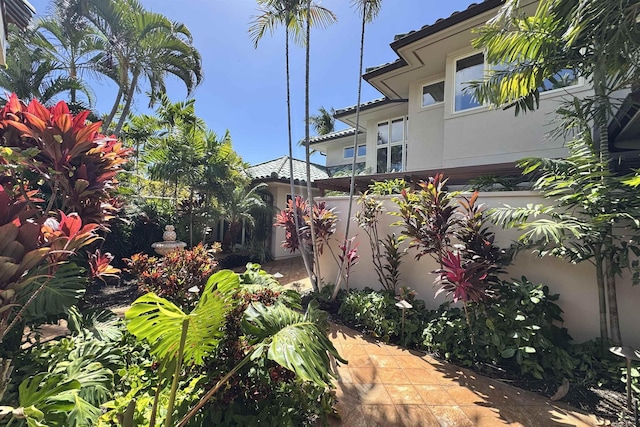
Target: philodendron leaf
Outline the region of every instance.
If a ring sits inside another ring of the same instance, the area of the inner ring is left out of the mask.
[[[262,304],[252,304],[247,310],[243,319],[243,329],[256,337],[257,351],[263,351],[262,347],[268,348],[266,353],[267,358],[296,373],[301,379],[311,381],[321,386],[327,386],[331,380],[329,353],[343,363],[348,363],[339,354],[329,339],[318,327],[315,322],[310,320],[314,315],[305,316],[281,304],[281,303],[268,307]]]
[[[187,318],[189,323],[183,357],[183,361],[188,364],[193,363],[201,365],[205,356],[211,353],[223,335],[221,329],[224,324],[226,313],[230,310],[232,297],[231,293],[222,294],[217,291],[211,291],[215,288],[214,281],[210,279],[195,309],[189,314],[185,314],[179,307],[165,299],[160,297],[153,293],[149,293],[137,299],[125,314],[125,318],[130,321],[127,326],[128,330],[140,340],[147,340],[151,346],[151,352],[160,359],[176,359],[179,347],[183,320]],[[227,273],[219,277],[226,290],[233,285],[233,279]]]
[[[73,393],[74,407],[68,414],[68,425],[71,427],[90,427],[95,425],[98,419],[101,414],[101,410],[83,399],[76,393]]]

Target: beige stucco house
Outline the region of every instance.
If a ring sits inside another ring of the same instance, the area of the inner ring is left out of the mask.
[[[569,70],[560,74],[554,85],[549,81],[541,95],[541,107],[538,111],[515,118],[513,110],[492,109],[480,104],[465,89],[470,81],[482,79],[488,67],[482,51],[473,48],[471,42],[476,36],[472,30],[491,19],[503,2],[499,0],[485,0],[418,30],[396,36],[390,46],[397,58],[389,63],[367,69],[362,78],[381,93],[382,98],[361,104],[357,150],[354,154],[356,106],[336,110],[335,118],[348,125],[349,129],[311,139],[312,148],[326,154],[326,166],[330,171],[351,165],[355,154],[359,176],[355,183],[360,191],[372,181],[400,177],[414,182],[442,171],[450,178],[449,184],[460,184],[479,176],[519,175],[513,162],[526,157],[561,157],[567,154],[561,140],[547,140],[546,135],[552,128],[553,111],[568,97],[590,95],[590,88],[584,79],[576,79]],[[347,188],[351,169],[347,173],[316,182],[321,189],[343,190]],[[630,120],[620,138],[629,138],[634,123]],[[637,147],[634,142],[611,147],[612,151]],[[525,0],[524,4],[534,12],[537,1]]]
[[[464,90],[469,81],[482,79],[487,69],[483,52],[472,48],[473,30],[493,17],[503,2],[499,0],[486,0],[418,30],[397,36],[390,45],[397,58],[390,63],[368,69],[363,78],[380,92],[383,97],[362,104],[355,154],[354,148],[356,107],[349,107],[336,111],[335,117],[352,128],[312,139],[312,147],[326,154],[327,170],[350,170],[354,154],[358,165],[357,190],[365,190],[372,180],[402,178],[414,183],[440,172],[449,178],[448,184],[462,185],[480,176],[521,176],[514,163],[525,157],[564,157],[567,153],[562,141],[549,141],[546,136],[553,126],[554,111],[564,99],[591,95],[588,80],[576,79],[569,71],[556,77],[565,84],[553,86],[550,81],[540,96],[541,110],[515,118],[513,110],[494,110],[479,104]],[[598,297],[593,266],[587,263],[572,265],[563,260],[522,253],[508,269],[508,278],[525,276],[535,283],[543,283],[560,296],[558,303],[564,311],[564,324],[577,343],[598,336]],[[609,127],[611,154],[618,158],[611,164],[620,171],[640,167],[640,91],[619,94],[624,101]],[[404,258],[401,268],[401,283],[417,291],[429,308],[436,308],[446,299],[441,295],[434,298],[433,271],[439,267],[428,256],[416,261],[412,255]],[[626,271],[619,279],[618,302],[623,341],[627,345],[640,346],[640,311],[636,308],[640,297],[640,287],[631,286],[631,275]],[[541,195],[525,188],[520,191],[480,192],[480,200],[488,208],[506,205],[521,206],[546,202]],[[373,255],[367,244],[358,247],[361,262],[350,272],[349,284],[352,288],[377,287],[377,278],[368,261]],[[347,196],[332,196],[324,199],[340,218],[335,235],[344,235],[349,202]],[[315,182],[320,189],[348,191],[350,176],[343,173]],[[519,235],[518,230],[496,230],[496,244],[508,247]],[[326,252],[320,259],[323,275],[336,278],[338,265]],[[400,233],[401,229],[395,225],[397,217],[383,214],[378,227],[386,232]],[[392,195],[380,198],[388,212],[398,211]],[[351,232],[361,241],[367,237],[358,229]],[[536,0],[523,0],[533,13]],[[351,207],[355,213],[360,208],[357,204]]]

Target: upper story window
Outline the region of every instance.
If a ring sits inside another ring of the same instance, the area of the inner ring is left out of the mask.
[[[347,159],[352,158],[354,150],[353,147],[345,147],[344,150],[344,158]],[[366,155],[366,145],[358,145],[357,151],[357,155],[358,157],[362,157]]]
[[[455,96],[454,111],[462,111],[478,107],[481,105],[476,99],[474,95],[466,90],[470,82],[484,79],[484,53],[479,53],[464,58],[458,59],[455,64]]]
[[[376,169],[377,173],[397,172],[404,170],[406,151],[407,129],[408,118],[404,117],[379,123],[378,126],[378,131],[376,157]]]
[[[544,80],[543,84],[539,89],[540,92],[544,92],[563,88],[576,85],[580,82],[574,70],[570,69],[563,69],[550,78]]]
[[[422,102],[421,106],[426,107],[444,102],[444,81],[440,81],[435,83],[429,84],[422,87]]]

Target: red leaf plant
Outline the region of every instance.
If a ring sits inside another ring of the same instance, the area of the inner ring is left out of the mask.
[[[442,259],[442,268],[433,272],[438,274],[435,283],[441,285],[435,295],[437,296],[442,293],[449,295],[453,295],[454,302],[462,301],[464,303],[471,302],[479,302],[483,300],[487,297],[486,290],[487,266],[483,263],[476,262],[471,260],[462,261],[460,255],[447,250]]]
[[[107,229],[107,222],[118,209],[112,205],[113,195],[117,182],[115,177],[131,152],[115,139],[98,133],[101,123],[87,123],[88,111],[73,116],[63,101],[49,109],[34,99],[25,105],[12,93],[4,107],[0,108],[0,342],[19,321],[23,312],[46,285],[46,281],[29,295],[17,314],[13,312],[19,295],[29,289],[26,285],[46,271],[46,276],[53,276],[58,268],[80,249],[96,241],[98,228]],[[106,255],[94,254],[92,269],[97,273],[115,273],[108,266]]]

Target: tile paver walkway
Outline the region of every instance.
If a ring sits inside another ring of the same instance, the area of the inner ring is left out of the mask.
[[[336,383],[338,400],[337,409],[343,420],[333,421],[333,425],[350,427],[399,426],[439,427],[492,426],[559,427],[564,426],[599,426],[609,424],[592,415],[584,413],[561,402],[553,402],[539,395],[513,387],[496,380],[492,380],[472,372],[399,347],[375,343],[355,331],[340,325],[332,325],[331,339],[341,355],[349,361],[348,365],[337,366],[338,379]],[[299,290],[311,288],[301,258],[296,257],[264,264],[263,268],[271,274],[278,273],[284,275],[280,280],[282,284]]]
[[[340,354],[350,362],[337,367],[337,409],[342,419],[332,421],[332,425],[354,427],[392,426],[441,427],[490,426],[537,426],[546,427],[607,425],[604,421],[559,402],[553,402],[539,395],[510,386],[498,381],[483,377],[471,371],[438,361],[428,356],[393,346],[372,342],[364,338],[357,332],[340,325],[332,325],[330,337]]]

